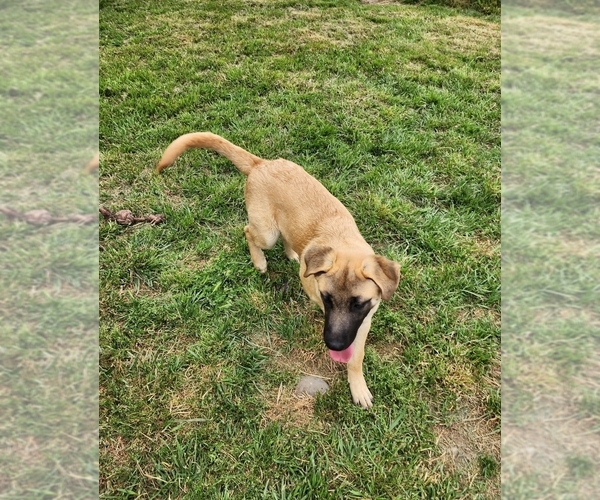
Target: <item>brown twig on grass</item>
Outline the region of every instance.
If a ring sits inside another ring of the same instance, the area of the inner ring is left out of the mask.
[[[115,213],[112,212],[100,206],[99,211],[107,220],[113,220],[119,224],[128,226],[131,225],[145,222],[154,225],[165,222],[166,218],[163,214],[152,214],[142,217],[135,217],[130,210],[121,210]]]
[[[55,217],[48,211],[44,209],[39,209],[33,210],[23,213],[7,207],[0,207],[0,213],[4,214],[11,219],[21,220],[36,226],[43,226],[63,222],[70,222],[80,224],[87,224],[96,223],[98,219],[96,214],[77,214],[61,217]]]

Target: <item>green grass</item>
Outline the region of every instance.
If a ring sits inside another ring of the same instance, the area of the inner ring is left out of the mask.
[[[502,226],[503,254],[503,437],[507,438],[503,450],[503,493],[509,499],[552,498],[590,498],[596,495],[600,484],[597,480],[600,448],[598,390],[598,369],[600,310],[598,257],[600,182],[598,163],[600,152],[597,130],[597,117],[600,110],[597,98],[599,89],[595,61],[600,40],[595,10],[588,7],[577,14],[547,9],[541,11],[515,7],[503,11],[503,32],[507,34],[503,46],[503,205]],[[558,2],[551,6],[561,10],[565,5]]]
[[[449,8],[362,4],[355,2],[156,2],[101,2],[101,203],[111,210],[130,209],[136,214],[165,213],[165,225],[124,228],[111,223],[101,223],[100,358],[101,492],[102,498],[493,498],[499,493],[499,116],[499,19],[476,17]],[[264,277],[252,269],[244,236],[243,176],[225,159],[206,151],[190,151],[160,178],[152,170],[167,144],[182,133],[210,130],[264,158],[284,157],[301,164],[347,206],[373,249],[401,263],[403,279],[392,299],[378,310],[366,348],[365,375],[376,401],[370,412],[352,404],[343,368],[329,361],[321,337],[323,317],[300,288],[297,265],[286,260],[281,244],[267,254],[269,269]],[[302,373],[317,373],[328,379],[332,391],[314,400],[296,399],[292,392]]]
[[[72,498],[94,498],[98,487],[98,378],[96,370],[98,355],[98,269],[97,228],[63,224],[42,228],[11,221],[0,214],[0,335],[1,341],[0,354],[0,497],[9,499]],[[98,200],[97,178],[83,174],[83,168],[97,149],[98,131],[98,31],[98,8],[91,1],[61,2],[51,0],[43,2],[3,2],[0,6],[0,75],[0,179],[1,205],[24,212],[35,209],[47,209],[55,216],[95,212]]]
[[[474,11],[470,13],[477,15],[477,13],[481,14],[496,15],[500,14],[501,8],[501,0],[399,0],[394,3],[425,6],[428,5],[440,5],[459,9],[463,9],[468,12],[469,10]],[[392,3],[388,0],[362,0],[363,2],[368,4],[387,3]],[[593,2],[594,0],[587,0]]]

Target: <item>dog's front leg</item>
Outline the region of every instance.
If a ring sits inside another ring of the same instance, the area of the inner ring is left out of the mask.
[[[355,342],[353,353],[347,365],[348,375],[348,380],[352,396],[354,402],[366,409],[371,407],[373,397],[367,386],[363,373],[363,364],[365,343],[367,334],[370,328],[370,320],[365,319],[359,329]]]
[[[352,396],[354,402],[366,409],[371,408],[373,397],[367,386],[363,372],[363,366],[364,352],[367,335],[370,329],[372,316],[378,308],[379,304],[378,302],[372,309],[364,320],[358,330],[354,345],[353,353],[347,365],[348,375],[348,380]]]

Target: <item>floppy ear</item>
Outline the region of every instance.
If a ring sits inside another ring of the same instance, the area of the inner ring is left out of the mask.
[[[400,278],[400,268],[399,264],[384,257],[379,255],[374,255],[365,259],[363,263],[363,275],[367,278],[372,280],[381,290],[383,300],[389,300],[391,296],[398,286]]]
[[[303,257],[306,268],[304,274],[304,278],[315,274],[319,272],[326,272],[331,269],[335,260],[335,253],[331,247],[321,246],[315,246],[307,249]]]

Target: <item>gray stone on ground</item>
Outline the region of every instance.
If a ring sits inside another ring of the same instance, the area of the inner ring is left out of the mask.
[[[328,384],[321,378],[313,376],[304,376],[299,382],[294,393],[299,396],[305,394],[314,397],[318,393],[326,393],[329,389]]]

